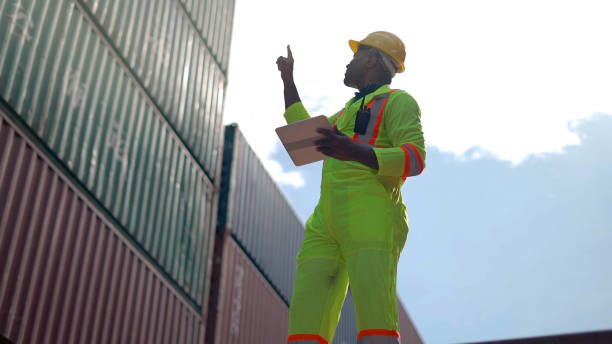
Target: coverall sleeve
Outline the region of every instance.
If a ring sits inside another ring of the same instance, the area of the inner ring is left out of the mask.
[[[288,124],[299,121],[307,119],[311,117],[307,110],[305,108],[302,102],[296,102],[288,107],[285,112],[284,116]],[[330,117],[328,117],[328,121],[332,124],[337,116],[338,116],[339,112]]]
[[[425,149],[424,140],[420,118],[420,110],[415,100],[408,94],[402,91],[397,91],[398,94],[389,99],[383,118],[383,124],[392,147],[388,148],[373,148],[377,158],[379,167],[378,174],[384,176],[396,176],[404,178],[417,175],[421,173],[425,166]]]

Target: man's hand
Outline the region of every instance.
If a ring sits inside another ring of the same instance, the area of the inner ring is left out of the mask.
[[[279,56],[276,62],[278,69],[281,73],[281,77],[284,83],[291,82],[293,81],[293,71],[294,61],[291,50],[289,45],[287,45],[287,57]]]
[[[293,104],[300,101],[299,94],[293,78],[293,71],[294,61],[291,50],[289,45],[287,45],[287,57],[282,56],[278,57],[276,62],[278,69],[281,73],[281,77],[284,85],[284,91],[285,109],[289,108]]]
[[[326,155],[340,160],[360,162],[369,167],[374,169],[378,169],[378,162],[372,147],[366,144],[353,141],[343,133],[341,133],[335,124],[333,130],[320,128],[316,131],[325,137],[315,141],[315,145],[317,146],[317,151],[321,152]]]

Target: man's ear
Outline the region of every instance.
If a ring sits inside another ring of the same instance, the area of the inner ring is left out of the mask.
[[[366,63],[366,66],[368,69],[375,68],[377,63],[377,56],[374,54],[370,54],[372,55],[368,56],[368,59]]]

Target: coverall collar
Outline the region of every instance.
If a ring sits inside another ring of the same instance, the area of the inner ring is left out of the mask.
[[[356,101],[375,91],[379,88],[385,84],[383,83],[379,84],[371,84],[367,86],[363,89],[356,92],[355,93],[354,101]]]
[[[389,84],[384,84],[376,89],[374,92],[369,93],[365,95],[365,99],[364,103],[367,104],[375,97],[381,94],[387,93],[391,91]],[[356,104],[358,105],[362,102],[359,102],[355,101],[361,98],[353,97],[355,98],[352,98],[346,103],[345,108],[347,109],[352,105]]]

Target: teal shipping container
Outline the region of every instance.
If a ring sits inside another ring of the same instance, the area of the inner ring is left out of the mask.
[[[0,0],[0,100],[10,114],[39,140],[55,163],[62,166],[97,200],[96,204],[121,231],[139,245],[149,259],[184,292],[193,304],[202,306],[211,263],[217,196],[214,185],[168,119],[164,116],[79,2],[69,1]]]
[[[102,33],[115,49],[130,71],[150,96],[153,102],[199,162],[211,180],[216,180],[219,170],[223,129],[222,117],[234,4],[233,0],[202,1],[185,3],[178,0],[106,0],[78,0],[84,11],[91,16]]]

